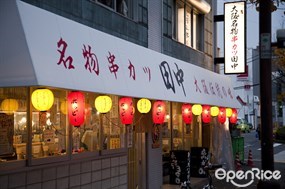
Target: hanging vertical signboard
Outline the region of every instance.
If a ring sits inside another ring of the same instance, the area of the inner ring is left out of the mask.
[[[246,20],[246,10],[245,1],[238,2],[224,3],[224,50],[225,64],[224,68],[225,70],[225,74],[239,74],[245,72],[246,58],[246,26],[245,28]]]

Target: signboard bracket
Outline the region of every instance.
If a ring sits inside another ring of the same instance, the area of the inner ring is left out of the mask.
[[[215,58],[214,59],[214,63],[215,65],[220,64],[224,64],[225,60],[225,58],[223,57],[217,57]]]

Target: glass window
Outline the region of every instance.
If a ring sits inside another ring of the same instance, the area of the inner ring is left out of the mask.
[[[178,0],[177,2],[176,0],[175,19],[175,23],[176,21],[175,28],[175,34],[174,38],[179,42],[184,44],[195,49],[199,48],[199,41],[201,40],[197,39],[203,35],[197,35],[197,31],[202,31],[202,30],[199,25],[197,17],[198,17],[198,15],[195,11],[190,4],[186,3],[183,1]],[[165,24],[166,24],[165,22],[164,27],[166,27]],[[166,28],[164,28],[165,32]]]
[[[161,130],[162,134],[162,149],[164,154],[168,154],[172,147],[171,140],[171,121],[170,116],[171,118],[171,114],[170,109],[171,111],[170,104],[171,106],[170,102],[165,102],[166,104],[166,115],[164,123],[163,122]]]
[[[64,157],[60,159],[66,159],[68,154],[76,154],[90,152],[99,152],[99,149],[108,150],[125,148],[126,134],[125,127],[120,120],[118,103],[120,98],[114,95],[110,95],[112,102],[112,107],[109,113],[103,114],[99,114],[96,109],[94,103],[99,94],[86,92],[81,92],[84,97],[84,101],[83,106],[84,110],[83,123],[77,126],[71,125],[73,124],[69,118],[68,109],[68,96],[71,91],[51,88],[47,89],[52,93],[53,98],[49,98],[42,95],[34,102],[33,98],[28,96],[30,89],[31,95],[39,88],[35,87],[29,88],[20,87],[16,88],[0,88],[0,162],[16,160],[22,160],[30,158],[35,159],[41,159],[51,157]],[[43,109],[38,106],[42,101],[45,106],[47,101],[51,102],[47,109]],[[31,154],[27,154],[27,149],[31,149]],[[27,105],[31,98],[31,106]],[[39,160],[35,160],[35,162],[46,162]],[[30,129],[31,135],[28,134]]]
[[[197,42],[198,44],[197,35],[197,16],[194,12],[193,17],[193,31],[192,29],[193,35],[193,48],[196,49],[197,49],[197,45],[198,47]]]
[[[20,88],[0,88],[0,100],[1,104],[0,109],[0,162],[26,159],[26,145],[28,140],[27,131],[27,117],[26,113],[27,109],[27,88],[18,87]]]
[[[85,99],[85,109],[84,122],[80,127],[76,127],[72,126],[72,152],[74,153],[91,152],[98,151],[100,148],[100,118],[94,106],[95,98],[98,96],[93,93],[89,93],[85,92],[84,94],[83,92]]]
[[[101,123],[103,131],[102,142],[103,142],[102,147],[103,150],[109,150],[123,148],[125,147],[125,125],[122,124],[120,120],[119,111],[119,97],[114,95],[110,95],[110,96],[112,100],[112,106],[111,111],[105,114],[101,114],[102,118],[102,123]]]
[[[172,10],[171,1],[165,0],[163,2],[163,34],[164,36],[172,38]]]
[[[114,9],[114,2],[113,1],[115,0],[98,0],[98,2],[107,6]]]
[[[121,14],[130,18],[133,18],[133,11],[132,9],[133,5],[133,1],[131,0],[96,0],[100,3],[108,7]]]
[[[185,27],[184,18],[184,5],[181,3],[177,3],[177,11],[176,9],[177,15],[177,39],[179,42],[184,44],[185,35],[184,31],[185,33],[185,29],[184,25]]]
[[[66,91],[62,90],[54,89],[50,89],[54,96],[54,100],[53,104],[49,110],[45,111],[38,111],[33,105],[32,112],[32,158],[38,158],[55,156],[66,155],[67,150],[68,126],[67,116],[66,99]],[[37,90],[37,88],[34,88],[33,91]]]
[[[173,101],[172,106],[172,127],[173,137],[172,141],[173,145],[173,150],[183,150],[183,143],[184,131],[182,123],[181,107],[181,103],[174,103]]]
[[[146,25],[148,24],[148,7],[147,9],[148,5],[147,0],[139,0],[138,3],[138,22],[143,24]]]
[[[191,11],[189,7],[186,8],[185,23],[185,44],[188,46],[192,46],[192,42],[194,42],[190,39],[195,36],[191,36],[191,21],[192,23],[191,15]],[[194,25],[194,22],[193,23]]]
[[[197,121],[200,119],[193,115],[193,120],[191,124],[185,124],[182,119],[182,103],[174,102],[167,102],[167,109],[166,118],[164,124],[162,124],[162,149],[164,154],[168,154],[170,150],[189,150],[194,146],[199,144],[197,143],[194,144],[194,140],[202,140],[201,139],[197,133],[197,137],[194,139],[194,134],[195,132],[199,132],[199,127]],[[195,130],[194,127],[198,127]]]

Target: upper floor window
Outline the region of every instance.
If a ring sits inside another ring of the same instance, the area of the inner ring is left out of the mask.
[[[163,0],[163,32],[164,36],[173,38],[179,42],[184,44],[195,49],[201,49],[201,44],[202,34],[201,36],[202,28],[202,21],[201,16],[197,10],[189,3],[183,0],[178,0],[174,1],[170,0]]]
[[[176,19],[176,28],[175,26],[176,35],[175,37],[179,42],[184,44],[195,49],[197,48],[197,44],[199,40],[197,34],[198,25],[197,20],[198,15],[192,7],[192,6],[188,4],[183,1],[177,1],[176,4],[175,17],[176,15],[175,21]]]
[[[164,0],[163,3],[163,34],[164,36],[172,38],[172,32],[173,34],[172,29],[172,0]]]
[[[147,0],[138,0],[138,22],[143,23],[141,24],[147,25],[148,23],[148,4]]]
[[[117,12],[121,14],[130,18],[133,18],[133,14],[132,10],[133,4],[132,0],[96,0],[100,3],[113,9]]]

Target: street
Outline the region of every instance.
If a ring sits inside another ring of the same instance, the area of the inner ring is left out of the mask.
[[[256,133],[254,130],[249,133],[245,133],[241,135],[244,137],[244,156],[246,160],[248,157],[248,151],[251,150],[252,152],[253,161],[261,161],[261,153],[260,140],[259,140],[255,137]],[[274,146],[274,162],[281,162],[285,163],[285,144],[279,143],[274,143],[273,148]]]

